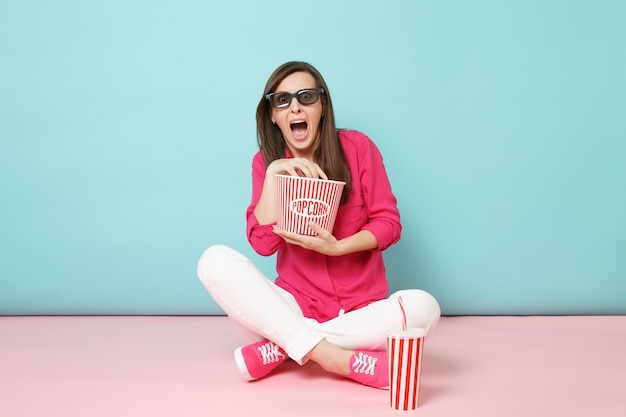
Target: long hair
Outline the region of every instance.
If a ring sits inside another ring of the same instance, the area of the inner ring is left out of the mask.
[[[314,160],[326,174],[329,179],[346,182],[342,197],[341,204],[346,203],[351,187],[351,178],[349,168],[338,136],[329,89],[320,73],[311,65],[305,62],[292,61],[284,64],[277,68],[270,77],[267,82],[256,112],[257,133],[259,149],[263,152],[264,160],[266,167],[276,159],[284,158],[287,145],[284,139],[280,128],[271,122],[271,107],[269,101],[265,98],[266,94],[274,92],[276,87],[288,76],[297,72],[305,72],[313,76],[316,86],[323,88],[324,92],[321,97],[323,108],[314,153]]]

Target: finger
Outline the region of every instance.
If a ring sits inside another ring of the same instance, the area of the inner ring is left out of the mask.
[[[288,165],[285,170],[288,174],[292,176],[305,177],[311,177],[310,167],[307,165],[307,161],[301,158],[295,158],[290,160]]]
[[[307,159],[303,158],[298,158],[298,161],[301,162],[303,167],[302,170],[306,177],[313,178],[319,178],[328,179],[326,175],[322,169],[321,169],[317,163],[312,162]]]
[[[301,177],[305,177],[307,175],[298,167],[288,167],[286,170],[287,173],[291,176]]]
[[[320,178],[327,180],[328,180],[328,178],[324,171],[318,166],[316,164],[317,172],[317,177]]]
[[[305,176],[309,178],[319,178],[318,169],[317,165],[308,161],[304,164],[304,168],[303,171],[305,172]]]
[[[291,243],[297,240],[300,235],[287,231],[280,229],[275,225],[273,227],[274,234],[275,233],[287,241]]]
[[[313,221],[308,222],[308,226],[317,234],[315,235],[322,237],[329,233],[328,231],[323,228],[317,223]]]
[[[285,238],[288,233],[288,232],[278,228],[278,226],[274,225],[273,228],[273,232],[278,235],[284,238]]]
[[[311,174],[311,178],[317,178],[328,179],[327,175],[325,173],[317,163],[313,163],[309,161],[306,161],[310,164]]]

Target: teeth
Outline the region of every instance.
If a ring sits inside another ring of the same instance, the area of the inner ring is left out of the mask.
[[[302,121],[295,121],[291,122],[292,125],[297,124],[302,124],[306,122],[304,121],[300,120]]]

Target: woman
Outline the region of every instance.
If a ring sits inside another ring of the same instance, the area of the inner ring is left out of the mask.
[[[329,90],[320,73],[307,62],[288,62],[276,69],[269,79],[257,109],[257,129],[260,150],[252,160],[252,199],[247,211],[247,238],[256,252],[267,257],[277,253],[275,283],[267,278],[243,255],[225,246],[211,246],[200,258],[197,274],[214,299],[230,317],[250,333],[254,343],[235,350],[235,361],[244,379],[252,380],[264,377],[289,357],[301,365],[311,359],[330,372],[345,376],[366,385],[379,388],[388,388],[388,362],[385,350],[387,330],[401,327],[403,318],[397,297],[402,296],[408,326],[424,328],[430,334],[440,317],[440,307],[432,295],[420,290],[402,290],[387,297],[388,288],[382,252],[400,239],[401,229],[400,217],[380,152],[372,141],[360,132],[349,130],[337,130]],[[276,229],[275,173],[346,181],[344,192],[332,234],[311,221],[310,227],[318,234],[311,237]]]

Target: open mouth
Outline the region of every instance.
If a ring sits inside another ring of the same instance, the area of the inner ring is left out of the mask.
[[[292,131],[292,136],[296,139],[302,139],[306,137],[307,133],[307,128],[308,126],[306,121],[295,121],[290,124],[290,127]]]

